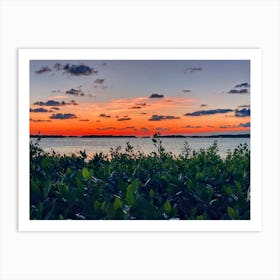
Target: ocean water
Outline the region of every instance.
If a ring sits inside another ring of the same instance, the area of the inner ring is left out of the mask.
[[[128,142],[133,146],[135,151],[140,151],[146,154],[156,151],[151,138],[108,138],[110,137],[102,138],[80,138],[67,137],[63,138],[42,138],[39,142],[40,147],[49,152],[54,151],[60,154],[64,154],[68,155],[82,151],[86,151],[87,155],[90,156],[101,152],[109,155],[111,148],[115,149],[119,146],[121,146],[121,151],[125,151],[126,143]],[[240,144],[247,143],[250,149],[250,138],[161,138],[162,143],[166,151],[178,156],[183,151],[186,140],[192,150],[198,151],[202,148],[205,149],[212,145],[216,140],[218,144],[218,152],[224,159],[230,149],[232,151]],[[36,142],[37,138],[31,138],[31,142]]]

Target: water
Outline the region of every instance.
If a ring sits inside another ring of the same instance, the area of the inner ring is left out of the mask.
[[[125,151],[126,143],[128,142],[133,146],[135,151],[140,151],[146,154],[156,151],[151,138],[80,138],[64,137],[66,138],[42,138],[39,142],[40,147],[49,152],[54,151],[60,154],[65,154],[69,155],[81,151],[86,151],[87,155],[91,156],[96,153],[103,153],[108,154],[111,148],[115,149],[119,146],[122,147],[121,151]],[[219,153],[224,159],[228,150],[232,151],[240,144],[247,143],[250,149],[250,138],[161,138],[164,147],[167,152],[171,152],[175,155],[179,155],[183,149],[185,141],[187,141],[191,149],[197,151],[202,148],[207,148],[215,142],[216,140],[218,144]],[[36,142],[36,138],[31,138],[31,142]]]

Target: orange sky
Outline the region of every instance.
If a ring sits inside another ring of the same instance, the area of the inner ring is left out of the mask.
[[[115,60],[101,61],[97,60],[77,61],[69,61],[37,60],[30,63],[30,134],[55,135],[123,135],[150,136],[158,132],[163,135],[180,134],[184,135],[250,132],[250,61],[238,60],[210,60],[184,61],[166,60],[152,61]]]
[[[148,136],[152,135],[157,132],[163,135],[174,134],[193,134],[241,131],[247,131],[249,128],[239,127],[240,123],[245,123],[250,121],[250,117],[236,118],[233,112],[225,114],[218,114],[202,116],[184,116],[186,106],[190,108],[195,107],[196,100],[189,98],[178,98],[168,99],[164,101],[152,100],[144,98],[131,98],[111,100],[110,102],[90,103],[84,103],[78,106],[74,105],[64,106],[59,109],[60,114],[67,113],[75,114],[76,118],[70,119],[49,119],[49,113],[38,113],[30,112],[30,134],[37,134],[60,135],[74,135],[78,136],[95,134],[98,135],[125,135]],[[150,121],[152,115],[163,116],[171,116],[175,119],[165,119],[158,121]],[[34,105],[30,108],[35,109],[39,107]],[[50,106],[51,113],[56,113]]]

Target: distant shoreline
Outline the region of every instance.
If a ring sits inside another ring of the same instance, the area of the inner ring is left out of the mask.
[[[74,136],[54,135],[30,135],[30,138],[152,138],[152,136],[145,136],[139,137],[132,135],[117,136],[111,135],[94,135]],[[216,135],[194,135],[190,136],[178,135],[162,135],[156,137],[160,138],[250,138],[250,134],[218,134]]]

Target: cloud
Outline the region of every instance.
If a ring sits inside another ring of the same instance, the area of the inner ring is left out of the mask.
[[[245,108],[241,109],[236,109],[235,112],[235,117],[245,117],[250,116],[250,109],[248,108]]]
[[[46,73],[51,71],[51,69],[49,67],[45,66],[41,67],[39,70],[33,71],[37,74],[41,74]]]
[[[192,91],[188,89],[183,89],[182,92],[185,93],[190,93]]]
[[[216,109],[212,110],[205,110],[197,111],[190,113],[183,114],[186,116],[198,116],[209,115],[220,114],[234,111],[231,109]]]
[[[98,71],[86,65],[82,64],[78,65],[73,65],[67,64],[63,66],[63,69],[65,72],[75,76],[79,76],[83,75],[87,76],[93,74],[97,74],[98,72]]]
[[[149,98],[163,98],[164,96],[165,95],[154,93],[152,94],[151,94]]]
[[[184,127],[187,128],[194,128],[197,129],[202,127],[200,126],[196,126],[188,125]]]
[[[84,122],[88,122],[90,120],[88,119],[81,119],[78,121]]]
[[[129,108],[130,109],[141,109],[143,107],[147,106],[147,103],[145,102],[138,102],[140,103],[135,103],[137,104]]]
[[[117,121],[127,121],[131,120],[131,118],[126,116],[122,118],[118,118]]]
[[[99,116],[105,118],[111,118],[111,116],[109,115],[104,114],[100,114]]]
[[[243,87],[246,88],[250,88],[250,84],[246,82],[244,83],[238,84],[234,87],[237,88]]]
[[[240,123],[239,126],[242,127],[250,127],[251,125],[251,123],[249,122],[245,123]]]
[[[241,90],[236,89],[232,89],[227,92],[230,94],[245,94],[249,93],[249,90],[245,88],[243,89],[239,89]]]
[[[74,119],[78,117],[74,114],[69,113],[63,114],[59,113],[57,114],[52,114],[50,117],[50,119],[58,119],[62,120],[69,119]]]
[[[75,89],[71,88],[71,89],[66,91],[66,94],[78,96],[84,96],[85,95],[84,92],[83,92],[79,89]]]
[[[250,127],[250,122],[245,122],[247,123],[241,123],[240,122],[239,127],[247,128]]]
[[[93,82],[96,84],[103,84],[105,80],[106,79],[102,79],[98,78]]]
[[[250,105],[241,105],[239,106],[237,107],[239,108],[250,108]]]
[[[55,110],[59,110],[61,109],[57,107],[53,107],[51,109]]]
[[[30,119],[30,121],[35,122],[53,122],[50,120],[43,120],[39,119],[35,120],[34,119]]]
[[[33,105],[46,106],[60,106],[73,105],[77,105],[79,104],[74,101],[76,100],[72,100],[69,102],[62,101],[62,102],[57,101],[53,100],[49,100],[46,102],[38,101],[34,103],[33,104]]]
[[[222,125],[219,127],[224,129],[227,128],[249,128],[250,126],[250,122],[245,122],[247,123],[241,123],[238,125]]]
[[[141,109],[143,107],[139,106],[134,106],[130,108],[128,109]]]
[[[203,68],[201,67],[187,67],[189,68],[185,68],[183,72],[185,73],[183,74],[193,73],[198,72],[203,70]]]
[[[48,110],[44,108],[41,107],[39,108],[34,109],[30,108],[30,112],[38,113],[42,113],[53,112],[52,110]]]
[[[227,93],[232,94],[245,94],[250,93],[250,84],[246,82],[244,83],[238,84],[234,86],[235,87],[227,92]]]
[[[141,112],[140,114],[144,115],[148,114],[146,112]]]
[[[207,107],[207,104],[201,104],[200,107]]]
[[[170,116],[156,115],[152,115],[150,119],[147,120],[152,121],[156,121],[169,120],[180,119],[180,117]]]

